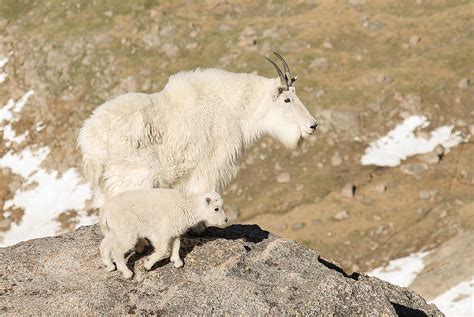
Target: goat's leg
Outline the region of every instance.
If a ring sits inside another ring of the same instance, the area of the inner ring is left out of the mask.
[[[125,254],[134,247],[136,240],[135,238],[125,239],[122,237],[120,241],[116,241],[112,249],[112,256],[118,270],[122,273],[124,278],[129,279],[133,276],[133,272],[128,268],[126,263]]]
[[[108,272],[115,270],[115,266],[112,261],[111,258],[111,254],[113,242],[113,238],[111,235],[111,233],[107,233],[102,241],[100,245],[100,250],[101,258],[102,262]]]
[[[149,238],[155,250],[145,261],[144,265],[146,270],[151,270],[151,269],[155,263],[161,260],[166,257],[169,245],[169,239],[166,239],[157,235],[153,235],[149,237]]]
[[[178,237],[172,241],[172,252],[170,260],[174,265],[177,269],[178,268],[183,266],[183,262],[179,255],[180,245],[180,238]]]

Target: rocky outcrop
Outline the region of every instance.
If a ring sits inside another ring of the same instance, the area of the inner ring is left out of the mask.
[[[248,315],[370,315],[377,316],[400,315],[442,315],[434,305],[430,305],[413,291],[395,286],[378,279],[355,273],[349,276],[337,266],[320,257],[317,253],[289,240],[283,239],[264,231],[254,225],[235,225],[222,229],[210,228],[200,237],[187,237],[183,239],[181,252],[185,262],[184,268],[176,269],[166,260],[160,261],[151,272],[144,271],[143,262],[145,256],[132,254],[129,259],[129,265],[135,273],[133,280],[123,280],[119,272],[107,273],[100,265],[98,247],[101,235],[97,226],[83,227],[73,232],[54,237],[26,241],[11,247],[0,249],[0,314],[21,315],[93,315],[106,314],[231,315],[239,314]]]

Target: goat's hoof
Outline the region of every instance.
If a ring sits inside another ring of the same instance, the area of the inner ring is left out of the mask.
[[[127,279],[131,279],[133,276],[133,272],[131,271],[127,271],[123,272],[123,278]]]
[[[115,270],[116,269],[115,265],[111,264],[112,265],[106,265],[105,269],[109,272],[111,272]]]
[[[176,260],[172,260],[174,267],[177,268],[183,267],[184,264],[182,260],[180,259]]]
[[[145,261],[144,266],[147,271],[150,271],[155,263],[156,262],[154,262],[149,259],[148,259],[146,260]]]

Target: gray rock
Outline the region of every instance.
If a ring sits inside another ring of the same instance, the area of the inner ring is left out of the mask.
[[[425,199],[425,200],[430,198],[431,196],[430,192],[428,191],[424,191],[420,192],[419,196],[421,199]]]
[[[228,24],[220,24],[218,28],[220,32],[225,32],[229,31],[233,29],[233,26]]]
[[[458,87],[461,89],[467,89],[469,87],[470,83],[470,79],[468,78],[465,78],[461,79],[458,83]]]
[[[423,163],[415,163],[411,164],[404,164],[400,166],[400,170],[405,173],[407,174],[414,175],[425,171],[429,169],[428,168],[427,164]]]
[[[150,49],[158,47],[161,43],[161,41],[159,35],[155,32],[151,32],[143,35],[142,39],[145,44],[146,47]]]
[[[6,27],[8,25],[9,21],[6,19],[2,17],[0,17],[0,29],[2,29]]]
[[[362,203],[364,203],[366,205],[372,205],[372,204],[374,201],[368,197],[364,197],[366,196],[362,197]]]
[[[443,156],[445,151],[443,146],[442,145],[438,145],[434,148],[433,152],[439,156]]]
[[[195,49],[199,46],[197,42],[189,42],[191,43],[187,43],[185,47],[186,47],[187,50],[191,50]]]
[[[286,230],[288,228],[287,224],[283,223],[277,225],[277,230],[282,231]]]
[[[383,193],[385,192],[387,188],[385,184],[381,183],[382,184],[378,184],[375,186],[375,190],[379,193]]]
[[[310,64],[309,67],[312,70],[320,70],[328,68],[329,64],[328,59],[323,57],[322,57],[314,59]]]
[[[350,183],[347,183],[343,188],[341,192],[342,195],[349,198],[353,198],[355,194],[356,186],[354,184]]]
[[[254,28],[250,27],[246,27],[241,33],[239,37],[239,41],[238,46],[244,48],[255,46],[257,42],[256,37],[256,32]]]
[[[363,23],[363,27],[367,29],[367,30],[371,32],[375,32],[379,31],[383,28],[385,24],[381,21],[377,20],[368,20]]]
[[[379,111],[381,107],[380,103],[374,102],[370,102],[372,103],[368,103],[367,106],[370,109],[374,112],[378,112]]]
[[[280,33],[278,30],[278,26],[274,26],[270,28],[265,30],[262,34],[263,37],[266,38],[277,39],[281,37]]]
[[[416,46],[421,40],[421,38],[420,37],[416,35],[412,35],[409,40],[409,45],[413,47],[414,46]]]
[[[257,225],[235,225],[222,229],[210,228],[200,237],[183,237],[181,251],[185,264],[182,269],[176,269],[166,260],[159,263],[152,271],[146,272],[143,267],[144,256],[132,254],[128,261],[135,275],[132,281],[122,279],[118,272],[109,273],[100,267],[98,247],[101,237],[98,225],[81,228],[73,232],[54,237],[26,241],[11,247],[0,249],[0,310],[2,315],[151,315],[332,315],[340,316],[357,315],[388,316],[423,314],[441,316],[442,312],[409,289],[392,285],[376,278],[354,273],[349,275],[336,265],[320,257],[317,253],[289,240],[283,239],[262,230]]]
[[[338,166],[342,164],[342,157],[338,154],[340,153],[334,153],[334,154],[331,158],[331,165],[334,166]]]
[[[128,76],[121,81],[119,85],[118,85],[112,90],[111,95],[113,96],[117,96],[124,93],[132,92],[136,92],[138,89],[138,84],[136,78],[132,76]]]
[[[327,49],[331,49],[333,48],[333,44],[332,43],[329,39],[326,39],[322,44],[323,47]]]
[[[389,83],[393,81],[393,78],[391,76],[381,73],[382,74],[377,74],[373,79],[375,83],[381,84],[385,84]]]
[[[457,119],[455,123],[456,125],[456,126],[460,127],[464,127],[467,126],[466,122],[462,119]]]
[[[339,154],[340,153],[335,153],[331,158],[331,165],[334,166],[338,166],[342,164],[343,162],[343,160]]]
[[[348,3],[352,5],[363,5],[367,2],[364,0],[347,0]]]
[[[400,107],[408,111],[413,114],[420,113],[421,111],[422,98],[419,96],[415,94],[409,94],[405,96],[399,96],[400,103]]]
[[[320,116],[321,114],[321,120],[323,124],[329,124],[333,128],[337,130],[350,132],[352,135],[356,135],[360,133],[361,122],[360,119],[360,113],[356,111],[334,110],[326,109],[321,111]]]
[[[349,216],[348,212],[346,210],[342,210],[335,214],[333,218],[336,220],[343,220],[348,218]]]
[[[167,57],[172,58],[177,56],[179,52],[179,47],[176,45],[172,43],[164,43],[160,48],[160,52],[164,53]]]
[[[280,173],[277,177],[277,182],[280,183],[288,183],[291,179],[291,175],[287,172],[284,172]]]
[[[430,153],[425,153],[418,156],[419,159],[424,162],[430,164],[434,164],[439,163],[440,159],[439,155],[433,152],[428,152]]]
[[[292,225],[292,229],[295,231],[300,230],[305,227],[305,223],[303,222],[298,222],[300,223],[296,223]]]

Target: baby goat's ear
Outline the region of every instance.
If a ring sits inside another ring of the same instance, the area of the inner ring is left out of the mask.
[[[211,198],[207,197],[206,196],[206,201],[208,205],[211,203]]]

